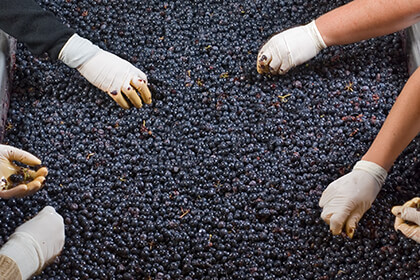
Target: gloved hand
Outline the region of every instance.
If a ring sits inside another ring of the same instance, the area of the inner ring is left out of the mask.
[[[420,197],[416,197],[411,200],[406,202],[403,206],[394,206],[391,211],[396,217],[394,225],[395,230],[400,231],[407,237],[412,239],[418,243],[420,243]],[[406,221],[407,221],[413,224],[407,224]]]
[[[2,185],[0,188],[0,198],[8,199],[12,197],[21,197],[31,195],[40,189],[42,186],[48,173],[47,167],[43,167],[36,171],[29,169],[23,172],[26,177],[31,177],[25,179],[34,179],[28,183],[23,183],[11,189],[7,189],[7,185],[11,184],[9,177],[13,174],[21,172],[22,168],[13,163],[13,161],[21,162],[21,163],[32,166],[41,164],[41,160],[27,152],[8,145],[0,145],[0,178]]]
[[[299,65],[309,60],[314,57],[323,49],[327,47],[314,21],[306,25],[292,28],[284,31],[270,38],[260,50],[257,59],[257,70],[259,74],[270,73],[274,75],[279,74],[281,75],[287,73],[291,68]]]
[[[0,254],[5,255],[13,259],[18,266],[23,279],[27,279],[32,275],[41,271],[45,265],[53,261],[56,256],[60,253],[64,245],[65,235],[63,218],[56,212],[54,208],[50,206],[46,206],[43,210],[38,213],[35,217],[19,226],[0,250]]]
[[[95,86],[104,91],[122,107],[128,109],[130,106],[122,95],[123,92],[134,106],[138,108],[142,107],[142,102],[136,91],[137,90],[146,104],[150,104],[152,101],[150,92],[147,86],[147,75],[128,62],[113,54],[103,50],[86,39],[74,34],[66,43],[60,52],[59,57],[65,64],[72,68],[76,68],[87,80]]]
[[[387,176],[387,171],[375,163],[363,160],[356,163],[352,171],[331,183],[324,191],[318,204],[323,208],[321,217],[326,223],[330,225],[330,229],[334,235],[340,234],[344,225],[347,235],[352,238],[358,222],[366,211],[370,208],[381,188]]]

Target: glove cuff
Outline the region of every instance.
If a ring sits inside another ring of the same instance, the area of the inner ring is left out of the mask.
[[[381,187],[384,183],[388,174],[386,170],[384,168],[373,162],[361,160],[354,165],[353,170],[363,170],[367,172],[372,175]]]
[[[17,264],[13,259],[5,255],[0,255],[0,279],[21,280],[23,280],[22,277],[21,273]]]
[[[309,34],[310,34],[317,47],[318,51],[318,52],[327,47],[316,25],[315,20],[306,25],[309,30],[310,30]]]
[[[22,279],[28,279],[35,273],[40,272],[42,268],[45,263],[43,259],[42,252],[40,248],[38,243],[34,240],[32,236],[26,233],[20,232],[14,232],[10,237],[8,241],[3,246],[0,251],[0,254],[6,256],[10,258],[15,262],[19,269]]]
[[[70,37],[61,50],[59,54],[58,59],[62,61],[67,65],[72,68],[77,68],[97,54],[101,49],[88,40],[83,38],[76,34],[75,34],[71,37]]]

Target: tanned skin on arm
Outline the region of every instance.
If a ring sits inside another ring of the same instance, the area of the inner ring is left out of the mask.
[[[348,44],[371,38],[389,34],[403,29],[412,25],[420,20],[420,1],[416,0],[404,0],[400,1],[390,0],[356,0],[333,10],[321,16],[316,20],[316,24],[321,35],[327,46]]]
[[[385,169],[389,170],[399,155],[416,136],[420,131],[420,68],[418,68],[409,79],[397,99],[378,134],[374,141],[367,152],[361,159],[377,163]]]

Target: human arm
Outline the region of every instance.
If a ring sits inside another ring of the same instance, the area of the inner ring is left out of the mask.
[[[328,185],[322,194],[318,205],[323,208],[321,218],[328,224],[333,235],[340,234],[344,228],[346,233],[351,238],[353,237],[357,224],[365,212],[369,209],[383,185],[387,176],[387,171],[375,163],[363,160],[356,163],[351,172],[341,177]]]
[[[351,172],[345,176],[352,180],[343,180],[344,176],[335,181],[328,186],[322,195],[319,203],[323,210],[321,216],[330,226],[333,234],[339,234],[344,226],[348,235],[352,234],[358,222],[363,215],[370,207],[385,180],[387,172],[391,167],[398,156],[420,131],[420,68],[413,73],[407,82],[392,108],[377,136],[367,152],[362,158],[363,161],[371,163],[372,171],[366,170],[365,180],[358,174]],[[373,181],[371,178],[377,178]],[[382,176],[383,180],[379,180]]]
[[[405,1],[381,0],[354,0],[321,16],[316,20],[316,24],[327,46],[347,44],[392,33],[403,29],[412,25],[420,20],[420,1],[413,0]]]
[[[66,43],[60,52],[58,58],[71,68],[75,68],[91,83],[106,93],[116,102],[126,110],[130,107],[123,95],[137,108],[142,107],[142,102],[137,92],[139,92],[144,102],[149,105],[152,101],[151,94],[147,86],[147,75],[127,61],[111,53],[101,49],[88,40],[79,36],[75,33]]]
[[[374,162],[388,170],[389,170],[398,156],[414,138],[420,131],[420,67],[411,75],[389,113],[383,125],[375,139],[365,155],[361,159]]]
[[[22,0],[16,1],[4,0],[0,0],[0,28],[11,36],[15,38],[26,45],[31,52],[35,55],[40,55],[47,52],[52,59],[57,59],[61,49],[67,41],[75,32],[74,30],[61,23],[52,13],[43,9],[33,0]]]
[[[116,102],[122,107],[126,109],[130,107],[125,97],[137,108],[142,107],[142,103],[150,104],[152,101],[150,92],[147,86],[147,75],[127,61],[111,53],[101,49],[88,40],[77,35],[75,31],[58,21],[51,12],[45,11],[32,0],[12,1],[0,0],[0,28],[26,45],[33,54],[38,55],[47,52],[52,59],[59,59],[71,68],[75,68],[91,83],[95,86],[104,91]],[[138,94],[140,92],[141,99]]]
[[[290,69],[307,61],[314,57],[323,49],[329,46],[347,44],[391,33],[407,27],[415,23],[420,20],[420,2],[415,0],[405,1],[379,0],[381,1],[369,0],[356,0],[333,10],[321,16],[309,24],[292,28],[284,31],[272,37],[260,50],[257,59],[257,71],[260,73],[283,74],[287,73]]]

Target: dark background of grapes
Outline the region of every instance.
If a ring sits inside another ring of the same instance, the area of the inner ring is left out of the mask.
[[[399,33],[346,46],[328,48],[308,63],[298,67],[283,77],[263,77],[256,73],[255,62],[258,49],[271,34],[295,25],[306,23],[347,1],[184,1],[38,0],[44,8],[52,11],[64,22],[101,47],[126,59],[141,69],[149,76],[166,82],[158,91],[164,96],[141,109],[122,110],[107,96],[92,86],[74,70],[44,56],[34,58],[22,44],[18,46],[16,69],[8,119],[10,125],[4,142],[31,152],[40,157],[50,171],[44,188],[29,198],[0,201],[1,218],[0,242],[4,243],[15,228],[47,205],[52,205],[63,216],[66,226],[66,244],[60,257],[34,279],[419,279],[419,247],[415,242],[394,231],[391,207],[418,195],[419,139],[412,142],[397,161],[376,201],[361,221],[353,239],[331,235],[326,224],[320,218],[319,197],[328,184],[351,170],[352,165],[366,152],[408,77],[402,37]]]

